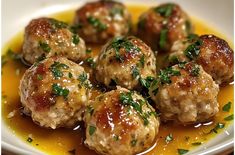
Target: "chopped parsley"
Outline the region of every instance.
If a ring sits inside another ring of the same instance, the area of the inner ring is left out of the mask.
[[[138,79],[140,80],[140,84],[144,87],[148,89],[150,88],[151,84],[154,80],[154,77],[148,76],[146,79],[142,78]]]
[[[91,58],[87,58],[85,61],[91,68],[95,68],[96,64],[93,58],[89,57]]]
[[[149,111],[144,113],[142,109],[142,106],[145,104],[149,104],[145,102],[147,101],[140,100],[134,101],[134,99],[132,97],[133,92],[129,91],[131,92],[120,93],[120,98],[121,104],[123,104],[125,106],[129,106],[133,108],[140,116],[143,120],[144,121],[144,125],[148,125],[149,122],[148,119],[150,115],[155,114],[154,111]]]
[[[193,146],[197,146],[202,144],[202,142],[196,142],[192,143]]]
[[[82,28],[82,26],[79,22],[78,24],[76,24],[72,26],[69,27],[71,28],[69,28],[72,33],[78,33],[78,30]]]
[[[72,38],[72,42],[76,45],[80,42],[80,38],[79,37],[77,34],[73,34]]]
[[[89,83],[87,74],[84,72],[78,76],[78,80],[82,83],[80,84],[87,88],[91,88],[90,83]],[[80,88],[80,85],[79,86]]]
[[[63,76],[63,74],[61,70],[62,69],[67,69],[70,67],[65,64],[55,61],[50,67],[50,71],[52,72],[54,77],[57,79],[58,79],[58,78]]]
[[[91,126],[90,124],[89,129],[89,135],[91,136],[95,133],[96,129],[96,127],[95,126]]]
[[[143,54],[140,59],[139,61],[142,68],[143,66],[144,68],[145,60],[145,55]]]
[[[231,115],[230,115],[224,118],[225,121],[230,121],[234,119],[234,114],[233,114]]]
[[[198,58],[198,56],[200,52],[200,48],[203,42],[201,41],[203,40],[198,39],[198,40],[188,46],[184,52],[185,56],[191,60],[195,59],[197,56]]]
[[[189,150],[183,149],[177,149],[179,155],[182,155],[187,153],[188,151],[189,153]]]
[[[31,143],[32,141],[33,143],[33,139],[29,137],[27,138],[27,142]]]
[[[193,76],[198,76],[200,71],[200,69],[199,65],[195,64],[193,64],[192,69],[191,67],[190,74]]]
[[[120,49],[123,48],[127,51],[125,52],[140,52],[140,48],[138,47],[128,40],[128,38],[119,37],[115,37],[117,38],[114,38],[110,45],[113,49],[114,48],[116,56],[116,59],[120,61],[121,62],[125,61],[122,59],[124,59],[120,54]]]
[[[69,72],[68,75],[69,78],[72,78],[73,76],[71,72]]]
[[[56,20],[57,19],[52,19],[52,18],[49,20],[53,28],[56,29],[67,28],[68,26],[68,24],[64,22]]]
[[[230,111],[232,102],[229,101],[229,102],[222,107],[222,110],[225,112],[229,112]]]
[[[132,69],[132,76],[133,78],[137,78],[140,74],[138,69],[135,65]]]
[[[91,116],[93,114],[94,110],[94,108],[90,105],[88,106],[87,107],[87,111]]]
[[[165,48],[167,42],[167,38],[168,30],[167,29],[163,29],[160,31],[160,35],[159,46],[162,50],[163,49]]]
[[[116,142],[117,141],[121,138],[117,135],[114,135],[113,138]]]
[[[154,11],[158,13],[162,16],[165,17],[169,17],[172,13],[174,5],[175,4],[165,4],[167,5],[163,5],[155,8]]]
[[[103,31],[107,29],[107,25],[103,23],[98,19],[92,16],[89,16],[87,19],[87,20],[93,27],[97,28],[98,31]]]
[[[37,80],[42,80],[43,78],[44,77],[40,74],[37,74]]]
[[[87,54],[91,53],[93,51],[89,48],[87,48],[86,51]]]
[[[51,49],[49,45],[45,42],[39,41],[39,46],[43,51],[48,53],[49,51],[50,53]]]
[[[167,143],[168,143],[173,140],[173,136],[171,132],[170,134],[166,136],[165,141]]]
[[[57,96],[62,96],[66,99],[69,93],[69,90],[60,86],[59,84],[55,84],[55,82],[52,86],[52,93]]]
[[[169,83],[167,84],[171,83],[171,78],[170,80],[171,76],[177,76],[181,75],[180,71],[176,70],[175,70],[171,67],[169,67],[163,70],[160,70],[159,78],[161,83],[164,84]]]
[[[136,146],[137,142],[137,140],[135,139],[131,141],[131,145],[132,147]]]
[[[218,131],[216,130],[221,129],[225,127],[225,124],[223,123],[217,123],[215,127],[212,129],[211,129],[209,133],[215,132],[213,133],[218,133]]]

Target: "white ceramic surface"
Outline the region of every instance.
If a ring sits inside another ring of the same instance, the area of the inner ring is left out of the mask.
[[[8,41],[18,32],[24,29],[24,26],[33,18],[58,12],[72,8],[76,8],[84,4],[85,0],[20,0],[2,0],[2,46]],[[128,4],[137,5],[135,4],[148,5],[153,6],[153,5],[165,2],[173,1],[180,4],[189,14],[205,21],[211,26],[223,34],[232,42],[234,38],[234,31],[233,29],[234,25],[233,8],[234,10],[233,0],[171,0],[167,1],[161,0],[121,0]],[[227,131],[220,134],[212,140],[207,143],[188,153],[197,155],[200,154],[215,154],[222,153],[226,150],[233,148],[234,139],[233,141],[234,134],[233,127],[233,122],[227,129]],[[9,152],[13,152],[19,154],[31,154],[42,154],[37,150],[31,147],[21,140],[16,137],[12,131],[11,132],[2,120],[2,145],[3,149]]]

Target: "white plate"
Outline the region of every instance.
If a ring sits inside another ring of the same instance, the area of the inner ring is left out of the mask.
[[[77,8],[86,2],[83,0],[39,0],[35,1],[31,0],[2,0],[2,46],[8,41],[18,32],[24,28],[31,19],[36,17],[48,15],[65,10],[72,8]],[[203,20],[211,26],[226,36],[226,38],[233,42],[234,36],[233,25],[234,21],[233,12],[233,0],[189,0],[170,0],[181,5],[185,11],[191,15]],[[212,140],[207,143],[188,153],[197,155],[200,154],[218,154],[224,152],[229,149],[233,147],[234,140],[233,139],[234,135],[233,126],[233,122],[227,129],[230,134],[224,132],[220,134]],[[4,152],[11,152],[19,154],[42,154],[37,150],[31,147],[18,138],[7,128],[6,124],[2,120],[2,145]],[[125,3],[130,4],[134,4],[149,5],[151,6],[156,5],[156,0],[126,0]],[[167,2],[163,0],[158,0],[157,4]]]

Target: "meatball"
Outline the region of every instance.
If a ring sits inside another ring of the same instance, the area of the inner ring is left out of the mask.
[[[65,58],[61,57],[51,57],[31,66],[25,73],[20,82],[20,88],[19,86],[21,102],[24,108],[24,113],[32,117],[33,121],[43,127],[55,129],[59,127],[71,127],[78,121],[82,120],[82,115],[89,97],[89,90],[90,84],[88,78],[88,76],[82,67],[75,63]]]
[[[195,36],[194,37],[194,38],[175,42],[171,50],[172,54],[170,54],[169,59],[170,63],[176,63],[180,61],[189,61],[193,60],[197,62],[196,63],[200,64],[207,73],[210,74],[217,84],[221,85],[225,85],[233,81],[234,73],[234,53],[233,51],[225,40],[219,38],[213,35],[203,35],[199,37]]]
[[[114,155],[121,155],[119,154],[128,155],[135,154],[143,151],[153,145],[156,136],[158,132],[159,124],[159,120],[156,115],[156,113],[149,103],[141,96],[134,92],[121,87],[117,87],[117,89],[106,93],[97,97],[90,104],[87,108],[84,118],[86,126],[86,137],[85,144],[91,149],[95,150],[101,154]]]
[[[180,124],[192,124],[198,122],[203,122],[208,120],[212,118],[218,111],[219,105],[217,101],[217,97],[219,90],[219,86],[215,83],[210,75],[205,72],[201,66],[192,62],[188,62],[190,63],[176,65],[160,71],[159,79],[152,83],[149,93],[152,99],[156,103],[156,107],[160,110],[161,114],[161,120],[166,121],[171,120]]]
[[[124,36],[128,34],[131,28],[131,18],[130,14],[127,9],[123,4],[118,2],[112,1],[100,0],[102,1],[90,2],[86,4],[82,7],[77,10],[75,15],[74,22],[75,26],[74,27],[77,32],[81,37],[85,39],[86,42],[93,43],[105,43],[110,39],[117,36]]]
[[[23,57],[27,62],[32,64],[38,60],[42,59],[43,58],[58,55],[63,56],[73,61],[75,61],[82,60],[85,56],[86,54],[86,50],[85,43],[82,38],[79,37],[78,34],[72,33],[72,31],[70,31],[69,27],[66,23],[50,18],[39,18],[33,20],[29,23],[25,29],[24,39],[23,44]]]
[[[148,45],[154,50],[156,50],[160,52],[168,52],[175,41],[188,36],[188,34],[192,32],[192,28],[190,20],[186,13],[176,4],[171,3],[167,3],[150,9],[139,17],[137,35]]]
[[[96,73],[96,80],[102,83],[108,87],[112,87],[116,85],[119,85],[126,88],[131,89],[136,89],[140,88],[143,81],[150,77],[155,77],[156,73],[156,60],[153,52],[150,47],[147,46],[144,42],[137,38],[132,36],[127,37],[117,37],[110,41],[103,47],[99,56],[97,60]]]

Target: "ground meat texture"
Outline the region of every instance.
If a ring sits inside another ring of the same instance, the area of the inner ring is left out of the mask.
[[[130,89],[137,89],[141,87],[141,81],[147,78],[151,77],[155,77],[156,73],[156,60],[153,52],[144,42],[137,38],[132,36],[127,37],[119,37],[115,38],[107,43],[102,49],[97,61],[96,72],[96,80],[102,83],[108,87],[114,88],[112,86],[118,85]]]
[[[161,120],[166,121],[173,121],[177,123],[186,125],[195,123],[200,122],[204,122],[210,120],[219,110],[219,105],[217,101],[217,97],[219,90],[219,86],[215,83],[210,75],[205,72],[201,66],[191,62],[184,64],[176,65],[161,71],[158,78],[159,78],[158,82],[152,83],[149,93],[152,99],[156,104],[156,106],[160,111]]]
[[[20,87],[19,87],[21,103],[24,108],[24,113],[32,117],[33,121],[39,125],[45,127],[55,129],[59,127],[73,127],[77,121],[82,120],[82,116],[89,97],[89,90],[90,84],[88,78],[88,76],[82,67],[75,63],[65,58],[61,57],[51,57],[42,61],[31,66],[25,73],[20,82]]]
[[[139,17],[137,35],[148,45],[154,50],[156,50],[160,52],[168,52],[175,41],[184,38],[190,33],[191,33],[193,29],[189,18],[185,12],[176,4],[171,3],[167,3],[150,9]]]
[[[102,1],[91,2],[87,3],[82,7],[77,10],[75,15],[74,22],[74,28],[77,32],[86,42],[93,43],[105,43],[110,39],[117,36],[123,36],[127,35],[130,31],[131,27],[131,16],[127,9],[123,4],[118,2],[112,1],[100,0]]]
[[[135,92],[132,92],[124,88],[117,87],[117,89],[106,93],[97,97],[90,104],[87,108],[85,114],[84,119],[86,126],[86,137],[85,144],[91,149],[96,150],[99,154],[114,155],[121,155],[119,154],[127,155],[136,154],[143,151],[153,145],[156,136],[158,132],[159,124],[159,120],[154,110],[143,97],[139,95]]]
[[[175,42],[174,45],[171,50],[172,54],[170,54],[169,59],[170,63],[176,63],[180,61],[188,61],[195,60],[196,62],[197,63],[201,65],[206,72],[212,76],[216,83],[222,86],[223,86],[233,81],[234,73],[234,53],[226,41],[213,35],[203,35],[198,38],[197,38],[192,41],[188,39],[189,40],[183,40]],[[192,48],[193,45],[196,48]]]
[[[38,60],[48,57],[58,55],[63,56],[73,61],[76,61],[81,60],[85,57],[86,51],[85,53],[86,49],[85,43],[82,38],[80,38],[78,34],[73,33],[69,28],[69,27],[66,23],[50,18],[40,18],[32,20],[25,29],[24,39],[23,44],[23,57],[27,62],[32,64]]]

